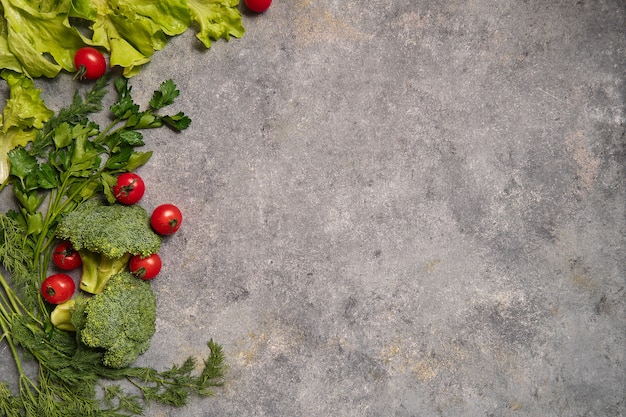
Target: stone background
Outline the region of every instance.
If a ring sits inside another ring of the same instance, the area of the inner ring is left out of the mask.
[[[155,157],[140,172],[149,186],[142,204],[149,209],[166,201],[180,205],[186,218],[182,229],[163,244],[164,271],[154,282],[159,307],[158,329],[151,348],[138,363],[166,367],[191,355],[202,357],[210,337],[223,346],[229,368],[225,384],[212,398],[197,399],[181,410],[153,406],[147,416],[625,416],[625,386],[625,132],[626,4],[619,0],[456,0],[276,1],[264,15],[244,14],[245,36],[201,50],[191,32],[176,38],[132,81],[137,103],[144,103],[162,80],[173,78],[182,93],[175,107],[193,118],[192,126],[180,136],[165,130],[147,136]],[[46,84],[45,102],[67,100],[74,84],[69,77]]]

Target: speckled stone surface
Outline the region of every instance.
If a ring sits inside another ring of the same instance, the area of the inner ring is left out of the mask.
[[[176,107],[194,119],[190,129],[179,135],[163,130],[146,136],[154,159],[140,171],[149,186],[142,205],[150,209],[163,202],[177,203],[186,215],[182,229],[163,244],[164,271],[154,282],[159,314],[153,345],[138,363],[165,367],[190,355],[203,356],[210,337],[223,346],[229,368],[224,386],[211,398],[197,399],[182,409],[151,407],[147,416],[412,416],[625,416],[625,180],[626,6],[623,1],[405,0],[337,1],[275,0],[269,11],[260,15],[244,14],[245,36],[201,51],[190,32],[175,39],[131,82],[138,102],[145,102],[161,81],[172,77],[182,92]],[[73,81],[68,77],[45,84],[46,102],[61,102],[72,94]]]

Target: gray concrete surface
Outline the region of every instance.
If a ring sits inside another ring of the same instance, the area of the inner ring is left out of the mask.
[[[180,411],[154,406],[148,416],[626,416],[625,385],[625,132],[626,4],[618,0],[461,0],[275,1],[268,13],[244,16],[245,38],[215,44],[211,51],[200,52],[189,33],[173,40],[132,83],[140,103],[164,78],[174,78],[182,93],[177,107],[191,115],[194,124],[181,136],[156,131],[149,139],[156,156],[140,171],[150,186],[143,204],[149,208],[166,201],[180,205],[186,217],[182,229],[163,246],[164,272],[154,283],[159,299],[158,329],[151,348],[139,362],[164,367],[192,355],[202,356],[209,337],[223,345],[229,368],[225,384],[212,398],[195,400]],[[72,84],[61,79],[59,91]]]

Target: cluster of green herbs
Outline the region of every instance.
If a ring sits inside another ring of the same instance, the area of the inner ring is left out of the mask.
[[[107,416],[141,415],[148,404],[156,402],[177,406],[184,405],[191,394],[210,395],[214,386],[220,385],[224,371],[221,347],[212,341],[208,342],[209,354],[197,373],[195,360],[191,357],[181,365],[162,371],[146,367],[111,368],[103,365],[103,352],[85,346],[75,332],[61,331],[50,324],[50,308],[40,296],[40,286],[47,272],[57,228],[62,217],[95,198],[104,198],[113,204],[114,198],[110,191],[117,174],[134,170],[147,162],[152,154],[136,149],[144,145],[143,130],[164,127],[179,131],[187,128],[191,120],[184,114],[160,114],[163,108],[172,104],[179,93],[172,80],[165,81],[154,93],[148,107],[142,110],[133,100],[127,78],[114,79],[117,101],[109,108],[113,116],[111,123],[102,130],[89,116],[100,111],[110,80],[102,77],[86,94],[76,93],[70,106],[61,110],[36,131],[33,141],[9,151],[10,175],[0,186],[0,191],[12,189],[18,208],[0,214],[0,262],[11,278],[0,275],[0,341],[8,346],[17,370],[15,381],[0,381],[0,414],[10,417]],[[25,359],[35,365],[36,375],[26,369]]]

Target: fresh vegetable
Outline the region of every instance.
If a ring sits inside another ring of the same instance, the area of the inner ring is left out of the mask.
[[[143,196],[145,192],[145,184],[141,177],[135,173],[127,172],[119,175],[115,184],[112,189],[114,197],[119,203],[129,205],[136,204]]]
[[[24,75],[5,70],[0,72],[0,76],[7,82],[10,89],[10,96],[3,111],[3,117],[0,117],[0,184],[8,178],[10,171],[8,152],[18,146],[24,146],[35,138],[37,131],[43,127],[44,123],[52,116],[53,112],[46,107],[40,96],[41,90],[35,89],[33,81]]]
[[[196,36],[206,48],[210,48],[212,41],[220,39],[229,40],[231,36],[238,38],[244,34],[241,15],[237,8],[238,0],[171,0],[149,1],[120,0],[113,2],[84,0],[45,2],[26,2],[22,0],[2,0],[0,8],[3,12],[0,16],[0,67],[25,74],[31,77],[54,77],[62,70],[74,72],[73,52],[84,46],[89,46],[108,51],[111,67],[120,66],[126,78],[135,75],[143,65],[150,61],[155,52],[164,48],[170,38],[183,33],[192,26],[196,32]]]
[[[92,297],[78,299],[76,309],[78,315],[84,307],[84,321],[80,318],[74,320],[81,341],[90,347],[104,349],[103,361],[104,365],[114,368],[128,366],[149,348],[152,337],[155,331],[156,311],[156,299],[149,283],[136,278],[128,272],[122,272],[113,276],[103,292]]]
[[[2,0],[1,4],[3,12],[0,18],[0,42],[2,58],[0,64],[4,68],[24,74],[30,77],[55,77],[62,68],[73,72],[73,52],[85,44],[78,30],[69,24],[69,12],[72,2],[67,1],[45,2],[36,2],[20,0]]]
[[[135,276],[144,280],[150,280],[156,277],[159,273],[162,267],[162,260],[158,254],[155,253],[147,257],[136,255],[132,256],[129,262],[129,271]]]
[[[146,257],[159,251],[162,238],[151,229],[149,223],[149,216],[143,207],[136,205],[129,206],[120,204],[106,205],[96,199],[91,199],[64,216],[59,223],[57,230],[57,237],[70,241],[79,252],[83,263],[83,271],[79,286],[81,290],[94,294],[102,293],[110,277],[125,270],[132,255],[140,255]]]
[[[42,295],[46,301],[52,304],[59,304],[67,301],[71,298],[75,291],[75,284],[73,278],[66,274],[61,273],[57,273],[46,278],[43,282],[41,288]]]
[[[50,314],[50,322],[56,329],[75,332],[76,328],[72,322],[72,315],[75,310],[76,303],[76,299],[73,298],[61,303],[60,303],[54,308]]]
[[[82,261],[79,252],[72,246],[71,242],[67,241],[63,241],[57,245],[54,250],[52,256],[53,263],[59,268],[63,270],[72,270],[77,268],[82,265]]]
[[[248,8],[254,12],[261,13],[266,11],[270,6],[272,2],[272,0],[245,0],[245,3]]]
[[[77,72],[75,78],[93,80],[100,78],[106,73],[107,65],[104,55],[97,49],[92,47],[82,47],[75,52],[74,59],[74,65]]]
[[[154,209],[150,221],[153,229],[158,233],[162,235],[170,235],[176,232],[180,228],[183,219],[182,214],[179,208],[172,204],[163,204]]]
[[[10,151],[10,175],[0,186],[0,191],[13,191],[16,209],[0,214],[0,264],[10,277],[0,274],[0,350],[14,360],[14,371],[3,373],[3,380],[15,375],[15,381],[0,381],[0,414],[14,417],[43,416],[110,416],[143,415],[147,405],[155,402],[177,406],[185,405],[191,394],[210,395],[213,387],[221,384],[224,369],[221,347],[212,341],[208,341],[209,353],[198,370],[193,357],[164,371],[144,367],[127,366],[112,369],[104,364],[105,349],[88,347],[80,336],[82,306],[88,305],[77,301],[98,297],[79,294],[51,310],[41,291],[57,240],[57,229],[60,221],[90,201],[106,199],[106,204],[116,204],[111,189],[120,173],[134,170],[149,160],[151,153],[136,150],[143,145],[142,130],[166,126],[178,131],[186,128],[190,121],[183,113],[164,115],[158,112],[174,100],[179,94],[171,80],[161,84],[144,111],[133,101],[127,79],[115,79],[117,99],[111,107],[111,124],[102,129],[88,117],[99,110],[109,81],[106,75],[96,81],[92,89],[83,95],[77,93],[69,106],[60,110],[45,123],[37,116],[28,121],[32,125],[34,140]],[[11,13],[6,9],[14,3],[2,0],[5,16]],[[139,283],[150,284],[133,277]],[[65,331],[79,328],[78,332]]]

